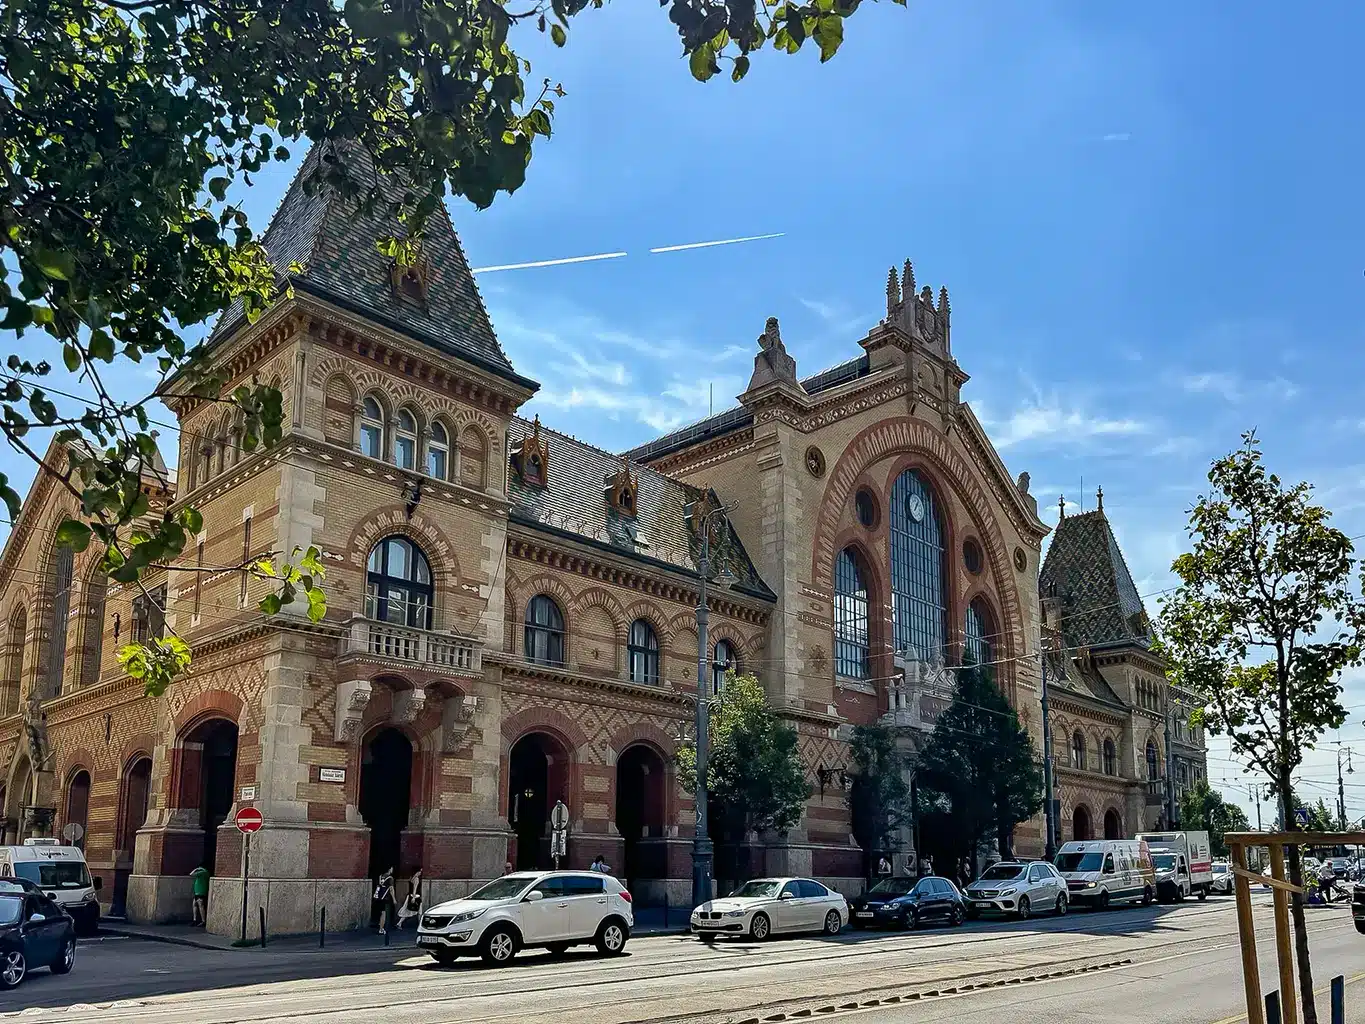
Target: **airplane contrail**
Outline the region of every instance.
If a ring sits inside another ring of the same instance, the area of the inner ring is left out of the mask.
[[[720,240],[706,241],[652,248],[648,251],[652,254],[656,254],[747,242],[782,237],[786,232],[773,233]]]
[[[623,251],[546,260],[483,267],[470,269],[472,274],[486,273],[511,270],[535,268],[603,260],[625,257],[627,253]]]

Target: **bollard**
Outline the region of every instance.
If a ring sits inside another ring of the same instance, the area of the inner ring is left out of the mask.
[[[259,907],[260,939],[260,945],[263,949],[267,944],[265,915],[265,911],[263,907]]]
[[[665,888],[663,900],[663,926],[666,931],[668,927],[669,913],[669,901],[667,889]]]
[[[1273,991],[1265,994],[1265,1024],[1282,1024],[1280,997],[1278,991]]]
[[[1331,1024],[1345,1024],[1344,993],[1344,987],[1345,981],[1344,976],[1339,975],[1331,979]]]
[[[321,948],[325,947],[326,913],[325,905],[320,911],[319,946]]]

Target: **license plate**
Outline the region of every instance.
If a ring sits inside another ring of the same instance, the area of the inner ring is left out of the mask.
[[[707,922],[698,922],[696,927],[702,929],[717,929],[721,926],[719,923]]]
[[[871,918],[874,914],[870,911],[860,911],[856,912],[855,916],[861,918]]]
[[[418,945],[442,945],[443,943],[440,937],[434,936],[419,936],[417,941]]]
[[[976,900],[978,901],[973,901],[973,905],[979,907],[989,907],[992,905],[990,901],[986,901]]]

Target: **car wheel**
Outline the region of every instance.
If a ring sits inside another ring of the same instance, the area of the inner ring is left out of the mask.
[[[569,948],[569,944],[560,942],[551,944],[546,947],[548,951],[551,955],[556,957],[563,956]]]
[[[1102,911],[1110,909],[1110,893],[1106,890],[1101,893],[1098,902],[1098,909],[1102,910]]]
[[[1199,901],[1203,901],[1207,898],[1208,892],[1207,888],[1202,888],[1202,886],[1198,892],[1197,897]]]
[[[518,951],[518,941],[515,933],[509,927],[497,926],[485,933],[480,943],[480,956],[485,963],[494,966],[502,966],[512,961]]]
[[[903,929],[912,930],[919,928],[920,920],[918,911],[912,908],[905,913],[902,917],[901,922]]]
[[[1154,902],[1155,896],[1151,887],[1149,886],[1145,886],[1143,892],[1142,901],[1142,905],[1147,906],[1151,905]]]
[[[1173,901],[1178,903],[1183,902],[1186,894],[1182,886],[1176,886],[1173,895]]]
[[[825,917],[823,930],[826,935],[837,936],[842,928],[842,919],[840,914],[835,910],[830,910]]]
[[[76,953],[76,941],[75,937],[69,937],[64,944],[58,957],[50,966],[50,971],[55,974],[68,974],[74,965]]]
[[[1028,896],[1024,896],[1019,899],[1017,913],[1020,920],[1028,920],[1031,910]]]
[[[616,956],[621,954],[628,939],[628,931],[626,925],[618,918],[609,918],[600,925],[595,940],[596,948],[601,955],[608,956]]]
[[[26,973],[26,961],[21,951],[15,950],[0,955],[0,988],[7,989],[13,988],[22,982]]]
[[[1068,901],[1065,894],[1059,894],[1056,901],[1055,907],[1055,911],[1058,916],[1065,916],[1068,910]]]
[[[1354,922],[1357,931],[1365,935],[1365,920],[1357,920]]]
[[[432,949],[430,954],[437,963],[443,966],[451,966],[456,962],[459,956],[458,952],[446,949]]]
[[[763,941],[770,937],[771,931],[771,923],[768,917],[764,914],[760,912],[755,914],[751,920],[750,929],[750,935],[753,940],[758,941]]]
[[[949,920],[950,926],[957,927],[963,923],[964,917],[963,910],[959,907],[955,906],[950,911]]]

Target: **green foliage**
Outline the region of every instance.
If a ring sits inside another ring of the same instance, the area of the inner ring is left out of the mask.
[[[869,864],[872,857],[890,847],[894,833],[912,820],[909,786],[905,778],[906,762],[896,745],[893,732],[883,725],[855,726],[850,744],[850,783],[847,795],[854,839],[862,849]]]
[[[1002,857],[1012,856],[1013,827],[1038,813],[1042,806],[1042,767],[1031,737],[985,667],[966,666],[959,670],[953,702],[938,720],[918,763],[919,791],[941,828],[947,830],[944,853],[972,858],[983,841],[994,840]]]
[[[188,668],[192,655],[187,644],[176,635],[164,638],[153,638],[144,642],[125,645],[117,653],[118,662],[130,678],[142,680],[147,694],[151,696],[159,696],[165,692],[166,688]]]
[[[310,546],[305,553],[297,546],[291,554],[294,561],[278,564],[270,557],[258,559],[252,567],[260,576],[279,582],[279,589],[268,593],[258,603],[258,609],[268,615],[278,614],[282,607],[296,601],[300,594],[307,600],[307,615],[312,622],[320,622],[326,615],[326,597],[321,585],[327,571],[321,562],[321,552],[316,546]]]
[[[1209,832],[1212,853],[1218,857],[1229,857],[1229,850],[1223,837],[1226,833],[1250,831],[1250,826],[1242,807],[1224,801],[1222,795],[1209,787],[1207,781],[1201,778],[1183,794],[1180,804],[1180,817],[1181,827],[1188,830]]]

